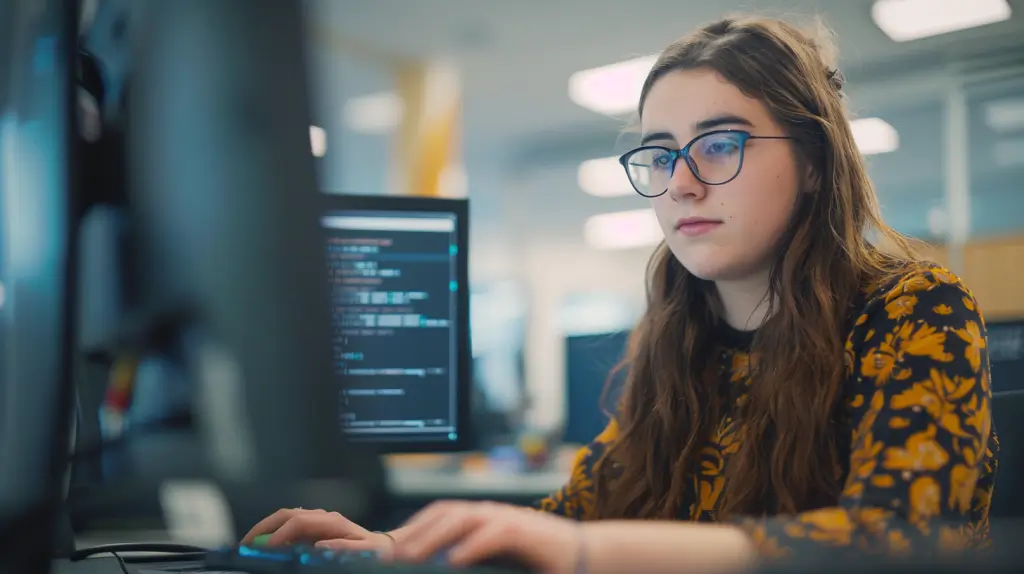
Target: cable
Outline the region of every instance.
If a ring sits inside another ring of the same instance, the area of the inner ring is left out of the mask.
[[[93,547],[77,550],[69,556],[69,561],[74,562],[82,560],[97,554],[127,552],[154,552],[170,554],[205,554],[209,549],[192,545],[173,543],[152,542],[144,543],[119,543],[99,545]]]
[[[122,574],[133,574],[128,568],[128,563],[129,561],[122,557],[118,551],[107,551],[106,553],[111,554],[116,561]],[[134,563],[141,562],[145,562],[145,560],[139,559],[134,559],[130,561]],[[160,556],[160,561],[165,561],[167,560]],[[192,554],[188,555],[188,559],[192,559]],[[184,558],[184,554],[178,557]],[[203,555],[199,555],[200,559]]]
[[[110,552],[111,554],[116,560],[123,574],[131,574],[124,559],[116,552]]]
[[[204,552],[175,553],[165,554],[143,554],[126,558],[126,562],[133,564],[139,564],[156,563],[165,564],[170,561],[179,562],[203,562],[209,554],[209,550]]]
[[[204,548],[185,544],[150,542],[151,543],[122,543],[106,544],[78,550],[71,554],[68,562],[77,562],[101,554],[110,554],[115,558],[123,574],[131,574],[126,563],[166,562],[169,558],[176,561],[200,561],[204,559],[208,551]],[[172,556],[143,556],[126,559],[120,554],[131,552],[148,552],[168,554]]]

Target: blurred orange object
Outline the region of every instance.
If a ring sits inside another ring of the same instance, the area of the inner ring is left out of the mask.
[[[524,456],[527,470],[536,470],[542,468],[549,462],[551,447],[549,437],[539,433],[534,433],[526,432],[519,436],[518,447]]]

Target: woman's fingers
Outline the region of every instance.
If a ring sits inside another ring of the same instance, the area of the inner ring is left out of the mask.
[[[453,505],[444,508],[435,514],[426,516],[431,520],[421,521],[419,529],[404,536],[405,542],[395,550],[400,559],[412,561],[423,561],[458,543],[466,536],[481,525],[483,517],[483,508],[479,505]]]
[[[316,543],[315,547],[321,549],[349,551],[360,551],[385,550],[387,545],[382,545],[381,542],[374,538],[366,539],[350,539],[341,538],[337,539],[323,540]]]
[[[509,545],[512,541],[508,535],[508,531],[506,523],[499,521],[484,524],[467,534],[465,538],[452,547],[448,554],[448,560],[451,566],[456,567],[468,566],[482,561],[488,558],[499,555],[509,550]]]
[[[362,538],[365,530],[337,513],[328,513],[323,510],[295,515],[273,532],[266,542],[271,546],[278,546],[303,542],[312,543],[321,540],[357,537]]]
[[[401,528],[402,534],[401,540],[406,541],[415,541],[427,533],[440,518],[453,511],[460,504],[456,502],[443,501],[433,503],[414,514]]]
[[[280,509],[257,523],[243,538],[241,544],[251,544],[257,536],[272,533],[282,526],[293,517],[302,512],[313,512],[302,509],[298,509],[289,508],[285,509]]]

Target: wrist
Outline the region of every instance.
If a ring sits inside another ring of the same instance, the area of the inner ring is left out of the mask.
[[[585,523],[582,549],[587,568],[586,574],[598,574],[637,571],[674,574],[681,571],[745,572],[757,567],[757,558],[753,541],[742,529],[732,526],[669,521],[605,521]]]
[[[572,574],[589,574],[590,570],[589,565],[593,562],[590,554],[592,546],[589,542],[590,532],[586,524],[581,524],[577,527],[576,540],[577,546],[573,565],[571,571]]]

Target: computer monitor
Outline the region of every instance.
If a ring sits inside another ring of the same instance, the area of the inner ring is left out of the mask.
[[[565,342],[566,388],[566,420],[562,440],[567,443],[586,444],[603,431],[610,421],[607,413],[614,411],[620,397],[627,373],[627,369],[617,369],[627,350],[630,331],[621,331],[609,333],[567,336]]]
[[[90,356],[154,358],[170,368],[156,373],[155,387],[183,385],[193,425],[157,433],[149,420],[132,421],[117,445],[104,450],[132,453],[129,469],[77,492],[72,505],[75,515],[93,517],[143,507],[173,518],[167,504],[183,497],[166,495],[202,481],[208,494],[221,494],[231,510],[233,532],[211,533],[210,544],[228,542],[270,511],[289,506],[330,508],[362,520],[383,497],[383,470],[375,453],[349,445],[339,430],[339,380],[332,365],[332,330],[325,268],[322,211],[308,133],[310,123],[301,3],[272,0],[164,0],[156,2],[115,2],[129,28],[122,34],[127,52],[100,64],[132,63],[116,75],[130,79],[124,113],[103,127],[124,130],[124,163],[110,166],[127,174],[126,206],[97,206],[120,213],[124,238],[110,246],[125,253],[115,283],[125,290],[117,324],[109,341],[91,341]]]
[[[72,329],[68,283],[73,267],[70,233],[77,213],[74,173],[73,68],[77,3],[59,0],[5,0],[0,3],[0,470],[0,572],[44,571],[48,565],[56,506],[61,497],[64,456],[68,442],[70,360],[68,340]]]
[[[466,200],[384,196],[325,195],[321,223],[326,235],[327,270],[331,293],[330,314],[333,325],[335,375],[344,380],[340,409],[341,428],[352,442],[371,443],[378,452],[454,451],[466,449],[470,443],[469,418],[472,354],[470,349],[468,267],[468,212]]]

